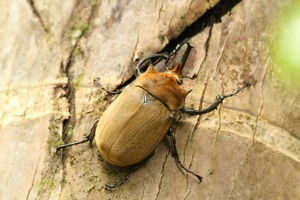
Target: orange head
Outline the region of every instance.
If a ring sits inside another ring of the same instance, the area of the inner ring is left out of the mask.
[[[186,96],[189,92],[179,86],[182,82],[181,77],[180,79],[182,68],[182,64],[178,63],[176,67],[172,70],[168,70],[165,72],[159,72],[151,63],[145,73],[141,74],[136,80],[135,85],[142,88],[159,100],[165,105],[172,110],[178,110],[182,108],[184,104]]]

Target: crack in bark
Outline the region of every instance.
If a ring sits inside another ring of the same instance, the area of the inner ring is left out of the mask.
[[[213,8],[212,7],[210,3],[210,0],[207,0],[207,2],[209,6],[209,8]]]
[[[247,162],[249,166],[249,157],[250,151],[253,146],[255,143],[255,137],[257,130],[259,118],[261,115],[263,108],[264,103],[263,86],[266,76],[269,64],[269,60],[268,58],[266,65],[265,69],[266,69],[263,76],[261,83],[262,83],[260,90],[261,96],[261,102],[260,109],[257,116],[256,115],[255,124],[254,131],[253,131],[251,144],[249,146],[246,153],[246,164]],[[251,172],[251,166],[250,169],[247,174],[247,180]],[[250,190],[250,200],[252,195],[252,190]]]
[[[218,3],[213,7],[212,8],[207,10],[199,19],[194,22],[189,26],[185,28],[183,32],[175,38],[169,41],[169,43],[159,52],[169,52],[175,48],[177,44],[185,39],[190,38],[200,33],[207,27],[211,27],[213,24],[221,22],[221,17],[231,12],[231,9],[238,4],[241,0],[223,0]],[[192,2],[190,5],[191,6]]]
[[[190,162],[188,168],[190,169],[192,166],[193,161],[195,157],[195,150],[193,150],[193,151]],[[187,173],[187,175],[193,175],[188,173]]]
[[[139,28],[137,35],[136,43],[133,50],[132,61],[134,63],[137,61],[138,57],[137,53],[137,49],[139,44],[140,36],[140,30]]]
[[[145,175],[144,173],[143,187],[142,194],[140,199],[143,200],[144,198],[146,188],[145,183]]]
[[[34,185],[34,181],[36,176],[39,163],[40,163],[41,155],[40,155],[36,165],[33,177],[31,182],[31,186],[28,191],[26,196],[26,200],[28,199],[31,191]]]
[[[281,125],[281,133],[283,130],[287,130],[284,128],[284,124],[285,124],[288,117],[291,116],[292,111],[295,106],[297,100],[299,95],[300,95],[300,92],[295,98],[292,103],[290,107],[290,108],[289,112],[285,115],[283,121]],[[296,135],[292,132],[289,133],[296,138],[297,138],[299,139],[297,135]]]
[[[192,0],[189,5],[188,11],[192,10],[191,7],[192,9],[192,4],[197,0]]]
[[[225,42],[223,46],[221,55],[219,59],[218,58],[217,66],[219,69],[219,64],[224,55],[225,50],[227,45],[228,40],[228,36],[226,36]]]
[[[234,190],[236,186],[236,169],[234,169],[233,178],[234,179],[233,182],[233,187],[231,191],[230,192],[229,199],[233,199],[232,195],[233,195]]]
[[[70,128],[74,127],[76,119],[75,95],[75,89],[73,85],[73,78],[74,80],[73,74],[71,71],[73,58],[75,58],[74,53],[78,44],[83,36],[85,35],[86,31],[88,28],[85,28],[81,33],[76,40],[74,45],[73,45],[68,58],[67,61],[66,67],[65,68],[62,64],[61,69],[61,73],[66,74],[68,81],[66,87],[64,87],[65,92],[66,90],[66,95],[64,96],[68,99],[70,116],[69,118],[64,120],[63,123],[62,139],[66,142],[68,139],[68,132]],[[97,9],[96,9],[98,5],[96,1],[91,7],[91,9],[89,15],[87,19],[87,27],[89,27],[92,23],[93,16],[94,16]]]
[[[187,151],[188,145],[192,139],[195,133],[198,129],[199,125],[200,125],[201,115],[198,115],[197,118],[197,120],[191,132],[189,132],[188,138],[185,144],[183,155],[184,155],[183,160],[184,163],[185,161],[185,156]],[[207,39],[205,43],[205,55],[202,62],[201,63],[198,71],[198,75],[200,73],[202,64],[206,61],[208,55],[209,47],[209,43],[211,39],[211,32],[213,27],[211,25]],[[207,87],[208,80],[209,76],[206,76],[206,78],[203,91],[202,92],[198,109],[200,109],[200,111],[203,107],[203,103],[205,94]],[[190,166],[192,162],[193,161],[191,161]]]
[[[221,77],[220,79],[223,80],[224,75],[220,71],[220,67],[219,67],[220,62],[224,55],[225,50],[227,45],[228,37],[226,37],[224,44],[221,51],[221,56],[220,54],[218,61],[217,60],[216,70],[217,68]],[[221,104],[218,110],[218,119],[219,121],[215,139],[216,141],[219,135],[219,133],[221,129],[222,121],[221,114],[221,110],[223,106],[223,104]],[[224,94],[224,88],[222,84],[220,84],[222,89],[222,93]]]
[[[160,19],[162,10],[163,10],[163,6],[164,4],[162,0],[162,3],[159,9],[158,17],[156,22],[155,25],[155,27],[158,23]],[[155,2],[155,4],[156,4],[156,3]]]
[[[69,111],[70,115],[67,119],[63,120],[62,140],[66,143],[68,143],[69,137],[68,137],[70,128],[72,130],[74,126],[76,121],[76,116],[75,95],[75,89],[73,85],[73,80],[74,78],[72,73],[71,72],[72,60],[74,56],[74,52],[79,41],[83,34],[77,39],[76,43],[71,50],[69,55],[65,69],[61,69],[66,75],[68,79],[67,84],[63,89],[66,93],[64,97],[66,97],[68,101],[69,105]],[[66,169],[65,168],[65,161],[67,157],[67,153],[64,148],[62,151],[63,151],[61,159],[62,165],[62,173],[61,190],[64,186]],[[61,67],[62,68],[64,68],[63,63]]]
[[[183,199],[184,200],[188,199],[189,194],[190,196],[191,190],[189,190],[186,194]]]
[[[262,84],[260,89],[260,93],[262,98],[261,97],[261,102],[260,109],[257,116],[256,117],[255,122],[255,126],[252,137],[252,141],[250,146],[248,150],[252,147],[255,141],[255,138],[257,130],[259,118],[261,115],[263,109],[264,103],[264,98],[263,87],[267,73],[269,66],[269,60],[268,58],[266,65],[263,77],[261,82]]]
[[[174,12],[169,21],[169,25],[168,26],[169,30],[172,30],[172,26],[171,25],[173,20],[176,15],[177,9],[177,8],[176,6]]]
[[[212,24],[209,30],[209,33],[208,38],[205,43],[204,45],[205,47],[205,56],[203,60],[203,62],[207,59],[209,48],[209,43],[211,39],[212,32],[213,26],[213,24]]]
[[[43,30],[47,33],[49,33],[49,30],[45,24],[40,14],[35,5],[34,0],[27,0],[28,3],[34,15],[38,20]]]
[[[205,55],[202,62],[201,63],[197,74],[199,74],[201,70],[201,68],[203,64],[206,60],[208,55],[209,46],[208,44],[211,38],[211,34],[212,26],[209,32],[209,33],[209,34],[205,43]],[[204,98],[207,87],[208,80],[209,76],[206,76],[206,78],[203,90],[201,96],[199,105],[198,109],[200,109],[200,111],[203,107]],[[194,134],[197,130],[200,123],[201,115],[198,115],[197,117],[197,121],[192,131],[189,135],[188,140],[189,142],[192,139]],[[186,143],[185,150],[186,150],[187,145]]]
[[[96,1],[91,7],[89,15],[87,19],[87,27],[83,30],[81,30],[81,34],[76,38],[75,37],[75,42],[71,49],[65,65],[61,63],[60,73],[65,75],[67,78],[67,84],[63,89],[66,93],[63,97],[67,98],[69,105],[69,111],[70,115],[67,119],[63,120],[62,140],[66,143],[70,139],[69,132],[75,126],[76,120],[76,116],[75,95],[75,89],[73,85],[74,76],[71,70],[73,62],[73,60],[75,56],[74,54],[79,43],[81,39],[84,35],[86,35],[88,29],[91,25],[93,21],[93,16],[94,16],[97,9],[96,9],[98,5],[98,1]],[[65,175],[66,171],[65,167],[65,161],[67,157],[67,151],[63,150],[62,157],[61,156],[62,168],[62,175],[61,186],[60,195],[64,186],[65,180]],[[72,15],[76,14],[73,12],[77,9],[75,8],[74,8],[72,13]],[[72,18],[70,18],[70,23],[72,20]],[[81,5],[76,5],[79,6]]]
[[[199,124],[200,126],[201,115],[197,115],[197,120],[191,132],[189,132],[188,139],[186,141],[183,154],[184,155],[183,160],[184,162],[185,160],[185,156],[187,151],[188,145],[192,139],[195,133],[198,129]],[[199,74],[201,70],[201,68],[204,62],[206,61],[208,53],[209,46],[208,44],[211,38],[211,32],[212,26],[209,32],[209,34],[205,43],[205,55],[201,63],[197,74]],[[203,90],[201,96],[198,109],[201,110],[203,107],[203,102],[205,94],[207,87],[208,80],[209,76],[206,76],[206,78]]]
[[[162,165],[162,168],[160,173],[161,175],[158,187],[158,189],[155,199],[156,200],[160,199],[158,197],[160,193],[163,180],[165,173],[164,175],[165,170],[165,166],[167,162],[167,160],[170,154],[170,150],[167,155],[166,153],[165,159]]]
[[[238,4],[241,0],[224,0],[215,5],[214,7],[208,10],[197,20],[189,26],[187,27],[175,38],[170,39],[168,44],[162,49],[158,52],[155,53],[160,53],[171,52],[179,43],[188,38],[191,38],[196,35],[200,33],[207,27],[211,27],[214,25],[213,24],[221,22],[221,17],[225,15],[230,12],[233,7]],[[135,75],[133,75],[115,88],[119,89],[130,83],[134,80],[135,80]],[[161,14],[160,14],[163,8],[163,4],[162,2],[159,12],[159,16],[154,26],[154,28],[160,19]],[[157,7],[157,1],[155,1],[155,7]],[[209,39],[211,35],[211,28],[209,34],[210,34]],[[202,65],[201,63],[199,71],[200,70]],[[206,54],[205,58],[206,56],[207,58],[207,52]]]
[[[217,112],[218,114],[218,122],[219,120],[218,127],[216,133],[215,141],[217,141],[219,135],[220,129],[221,131],[221,126],[222,122],[221,113],[222,106],[221,104]]]
[[[66,67],[65,71],[66,75],[68,78],[68,82],[65,88],[63,89],[67,92],[66,93],[65,97],[67,98],[69,105],[69,111],[70,115],[69,118],[64,120],[63,123],[62,140],[66,142],[68,139],[67,137],[70,126],[74,126],[75,124],[75,99],[74,94],[75,96],[75,90],[72,82],[74,78],[73,75],[70,70],[72,63],[73,53],[75,49],[76,45],[74,45],[74,46],[70,53],[68,58]]]
[[[186,173],[184,174],[185,176],[185,181],[186,179],[185,183],[186,183],[185,187],[185,191],[188,191],[189,181],[189,177],[192,176],[193,176],[193,175],[185,171],[178,165],[177,165],[181,172]],[[189,169],[191,168],[193,160],[194,160],[194,155],[195,151],[193,151],[192,156],[192,157],[188,166],[186,167]],[[185,153],[183,157],[183,162],[182,162],[185,167]]]

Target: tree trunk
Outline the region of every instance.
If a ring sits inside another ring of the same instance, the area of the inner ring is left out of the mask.
[[[0,62],[1,73],[0,92],[0,147],[0,190],[0,199],[275,199],[300,199],[300,85],[298,80],[289,85],[290,78],[284,82],[280,75],[285,72],[284,64],[272,56],[272,48],[277,41],[274,32],[281,30],[287,8],[292,7],[291,1],[274,0],[236,1],[225,0],[193,1],[57,1],[4,1],[0,1],[1,21]],[[56,152],[55,147],[65,142],[79,141],[87,135],[95,122],[102,114],[116,96],[108,95],[93,83],[93,78],[100,77],[104,86],[110,90],[123,86],[133,78],[137,61],[150,54],[172,50],[181,41],[188,37],[194,46],[183,74],[188,75],[199,74],[196,80],[184,79],[183,88],[194,90],[187,97],[185,104],[199,110],[207,107],[214,102],[216,95],[228,94],[243,86],[245,80],[249,80],[252,86],[229,98],[213,112],[200,116],[182,116],[176,130],[177,146],[180,157],[186,167],[203,176],[203,181],[199,184],[196,178],[182,170],[172,156],[169,140],[165,138],[157,148],[154,156],[143,166],[133,173],[124,185],[110,190],[104,188],[104,184],[118,182],[130,168],[112,166],[102,159],[95,145],[82,144]]]

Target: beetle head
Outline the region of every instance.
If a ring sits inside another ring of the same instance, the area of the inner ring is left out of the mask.
[[[142,88],[159,100],[165,105],[172,110],[178,110],[183,107],[184,103],[186,97],[189,92],[179,86],[182,84],[181,75],[182,66],[180,62],[178,65],[174,69],[163,72],[159,72],[154,66],[150,64],[146,72],[140,75],[137,79],[135,85]]]

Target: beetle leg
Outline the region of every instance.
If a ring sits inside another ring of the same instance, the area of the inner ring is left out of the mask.
[[[176,49],[174,51],[176,52],[182,45],[187,44],[187,49],[185,51],[183,56],[181,60],[182,66],[181,70],[182,69],[183,69],[185,65],[189,55],[193,47],[194,48],[195,46],[190,44],[188,41],[188,39],[187,39],[185,40],[181,43],[182,44],[177,45]],[[181,72],[180,73],[181,75]]]
[[[189,39],[186,39],[179,44],[176,47],[171,53],[163,53],[155,54],[148,56],[144,58],[137,64],[135,74],[137,78],[142,72],[141,71],[142,66],[147,62],[152,61],[152,59],[157,59],[152,62],[152,63],[154,66],[162,60],[160,59],[166,59],[166,64],[170,60],[172,56],[176,55],[177,51],[185,44],[189,45],[188,46],[185,52],[181,61],[183,68],[185,64],[192,48],[194,48],[195,47],[188,42]],[[103,89],[102,86],[101,88]]]
[[[189,42],[190,38],[187,38],[185,39],[175,47],[176,48],[172,51],[170,55],[172,55],[176,54],[176,53],[184,44],[188,44],[188,47],[189,45],[192,49],[194,46],[195,45],[191,45]]]
[[[131,174],[135,171],[151,158],[152,158],[155,153],[155,151],[153,151],[149,156],[140,162],[134,165],[133,166],[122,180],[117,183],[113,184],[107,184],[106,182],[105,187],[108,189],[114,188],[121,185],[127,181]]]
[[[109,94],[119,94],[123,91],[118,89],[117,89],[113,91],[110,91],[105,88],[104,87],[100,82],[100,78],[98,77],[97,76],[94,80],[98,85],[99,86],[100,86],[102,90],[103,90]]]
[[[217,109],[218,105],[222,103],[224,99],[228,98],[229,97],[233,96],[242,90],[247,87],[249,87],[252,85],[248,82],[250,81],[246,81],[244,86],[240,88],[232,93],[223,96],[219,95],[216,98],[216,102],[214,103],[209,107],[205,109],[201,110],[195,110],[195,109],[184,106],[185,107],[181,108],[181,111],[190,115],[199,115],[203,114],[208,113],[216,109]]]
[[[100,120],[98,118],[94,124],[91,130],[89,135],[87,136],[86,137],[86,138],[80,141],[66,144],[62,145],[58,145],[60,146],[56,147],[56,151],[60,151],[58,150],[71,146],[76,145],[87,142],[89,141],[91,146],[93,140],[95,136],[95,133],[98,121]]]
[[[123,179],[117,183],[111,184],[109,184],[105,183],[105,187],[108,189],[111,189],[121,185],[127,181],[127,180],[130,176],[130,175],[139,167],[136,166],[132,167]]]
[[[182,76],[182,78],[187,78],[193,80],[199,76],[195,73],[195,75],[194,73],[192,77],[188,76]]]
[[[173,155],[175,158],[175,159],[180,166],[182,168],[187,172],[192,174],[197,178],[198,178],[200,184],[202,180],[202,177],[201,176],[197,174],[185,167],[179,158],[178,149],[177,151],[176,142],[176,138],[174,133],[172,129],[173,128],[170,128],[168,133],[167,135],[171,137],[171,139],[173,150]]]
[[[135,74],[137,78],[142,72],[141,73],[141,68],[145,62],[149,62],[150,60],[150,63],[152,59],[156,58],[158,60],[152,61],[153,65],[156,65],[163,57],[163,59],[167,59],[169,56],[169,54],[167,53],[162,53],[158,54],[155,54],[148,56],[144,58],[137,64],[136,68],[136,72]]]

